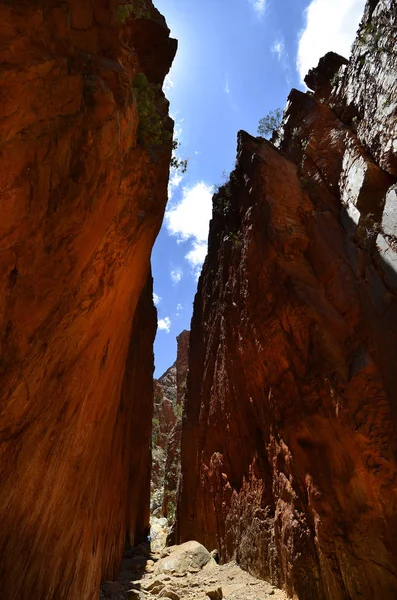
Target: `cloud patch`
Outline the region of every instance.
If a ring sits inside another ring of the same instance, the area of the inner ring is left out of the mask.
[[[167,74],[164,81],[163,87],[163,91],[167,94],[174,86],[175,85],[170,75],[171,74]]]
[[[158,305],[161,301],[161,297],[159,296],[154,292],[153,293],[153,301],[155,305],[155,306],[159,306]]]
[[[305,12],[306,24],[299,37],[297,60],[297,69],[302,82],[310,68],[317,66],[319,59],[331,50],[348,58],[365,5],[365,0],[317,0],[312,0]]]
[[[164,319],[159,319],[158,322],[158,330],[163,331],[166,333],[170,333],[171,327],[171,321],[169,317],[165,317]]]
[[[267,0],[250,0],[253,7],[255,11],[259,16],[263,16],[265,13],[267,6]]]
[[[168,199],[171,200],[176,190],[177,190],[183,179],[183,175],[179,171],[175,169],[171,169],[169,181],[168,186]]]
[[[200,182],[191,187],[186,187],[183,189],[182,198],[178,203],[174,205],[166,212],[165,219],[166,226],[168,231],[171,235],[176,237],[178,242],[182,242],[191,241],[191,247],[185,256],[196,275],[200,270],[205,257],[206,256],[209,224],[212,214],[212,201],[213,187],[208,185],[203,182]]]
[[[285,53],[285,48],[284,41],[285,40],[281,39],[280,40],[276,40],[271,48],[271,52],[276,55],[279,61],[281,62],[284,57]]]
[[[183,276],[183,272],[181,268],[180,269],[179,267],[172,270],[171,269],[170,276],[172,281],[174,285],[177,285],[181,280]]]

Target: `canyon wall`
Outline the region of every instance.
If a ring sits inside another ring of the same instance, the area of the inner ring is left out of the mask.
[[[153,516],[158,517],[162,516],[162,508],[164,489],[165,466],[169,439],[176,422],[177,371],[175,362],[158,380],[154,379],[154,408],[152,426],[152,461],[151,484],[151,500],[150,505]]]
[[[168,440],[165,468],[163,501],[162,510],[164,515],[170,520],[174,520],[177,501],[177,489],[180,475],[181,459],[182,414],[185,397],[186,384],[188,369],[188,356],[190,332],[185,329],[177,338],[176,383],[176,410],[177,418]]]
[[[92,600],[98,597],[100,579],[115,576],[126,543],[132,544],[142,536],[149,519],[150,436],[152,412],[153,342],[157,317],[151,298],[150,253],[164,214],[171,148],[172,124],[161,86],[177,49],[164,20],[149,0],[127,4],[110,0],[16,0],[0,2],[1,63],[0,86],[2,113],[0,123],[0,272],[0,395],[0,587],[3,600],[46,599]],[[161,126],[161,139],[141,116],[147,113]]]
[[[387,599],[397,598],[397,467],[396,463],[397,331],[397,117],[396,2],[371,0],[367,4],[350,62],[330,52],[305,79],[313,92],[291,91],[280,132],[271,142],[239,132],[236,169],[214,198],[208,253],[198,285],[191,330],[186,406],[183,417],[182,446],[182,472],[178,502],[177,537],[180,542],[195,538],[211,549],[217,547],[223,561],[235,559],[247,570],[285,588],[289,595],[302,600]]]
[[[165,516],[172,522],[175,516],[177,486],[180,472],[180,452],[182,425],[181,420],[184,398],[188,365],[189,331],[184,330],[177,337],[177,358],[175,362],[158,380],[154,380],[154,407],[152,437],[152,455],[151,508],[154,516]]]

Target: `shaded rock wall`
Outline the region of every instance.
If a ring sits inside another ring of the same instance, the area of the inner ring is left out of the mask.
[[[175,424],[176,419],[175,410],[177,391],[177,371],[176,362],[157,380],[154,380],[154,412],[153,433],[156,445],[166,451],[168,442],[168,438],[171,431]]]
[[[177,338],[177,355],[176,366],[177,384],[176,409],[177,419],[169,437],[165,464],[163,504],[162,507],[163,515],[170,519],[174,519],[177,502],[176,495],[180,475],[181,461],[182,412],[185,399],[186,384],[188,369],[188,356],[190,332],[185,329]]]
[[[395,121],[397,104],[395,53],[394,44],[397,13],[393,2],[368,2],[360,31],[384,41],[383,54],[364,52],[357,41],[349,65],[330,54],[308,80],[316,93],[291,91],[277,148],[265,140],[239,132],[237,166],[229,181],[214,197],[208,254],[199,282],[192,321],[186,403],[182,435],[182,472],[178,502],[177,537],[181,542],[195,538],[209,548],[218,547],[223,561],[234,558],[251,572],[285,587],[289,595],[304,599],[391,599],[397,597],[396,380],[397,331],[396,270],[392,270],[396,255],[392,233],[396,225]],[[382,86],[389,86],[394,120],[373,107],[372,97],[379,108]],[[373,73],[364,86],[361,72]],[[361,111],[359,126],[353,109]],[[359,95],[349,95],[349,89],[361,90]]]
[[[176,493],[180,470],[180,451],[182,426],[181,421],[188,367],[188,352],[190,332],[185,330],[177,338],[177,358],[175,362],[158,380],[154,380],[154,405],[152,439],[152,455],[151,508],[155,516],[163,515],[173,521],[175,516],[176,500]]]
[[[176,408],[177,386],[176,362],[157,380],[155,379],[153,383],[154,393],[154,408],[152,426],[152,462],[151,485],[151,510],[156,517],[161,516],[164,491],[165,466],[169,441],[173,429],[177,421]]]
[[[3,600],[34,598],[95,599],[98,593],[100,579],[115,576],[127,537],[131,545],[148,523],[150,422],[152,415],[152,343],[156,326],[149,279],[150,250],[160,227],[166,201],[170,143],[149,147],[138,141],[139,115],[132,87],[136,73],[144,71],[167,128],[172,132],[160,86],[175,53],[176,42],[171,40],[164,20],[148,0],[145,19],[122,18],[113,0],[56,0],[36,1],[0,2],[1,63],[0,90],[2,101],[0,164],[1,221],[0,226],[0,424],[0,587]]]

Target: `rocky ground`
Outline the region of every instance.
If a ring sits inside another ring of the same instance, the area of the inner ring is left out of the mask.
[[[151,535],[155,538],[150,544],[142,544],[127,553],[123,562],[118,580],[114,582],[106,582],[101,586],[100,600],[149,600],[153,598],[168,598],[172,600],[187,599],[204,599],[221,600],[225,598],[232,600],[264,600],[268,598],[275,600],[287,599],[286,594],[269,583],[256,579],[241,569],[233,562],[223,565],[218,565],[215,559],[217,555],[216,550],[210,553],[200,544],[194,541],[169,548],[159,548],[166,535],[165,519],[152,519]]]

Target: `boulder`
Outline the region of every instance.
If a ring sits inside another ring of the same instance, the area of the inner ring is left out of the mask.
[[[156,564],[155,571],[157,573],[169,573],[184,574],[190,572],[196,572],[201,569],[210,562],[212,557],[203,545],[195,541],[190,541],[176,547],[168,556],[163,558]]]
[[[206,591],[206,596],[210,598],[212,600],[222,600],[223,598],[223,594],[221,586],[216,588],[213,588]]]

